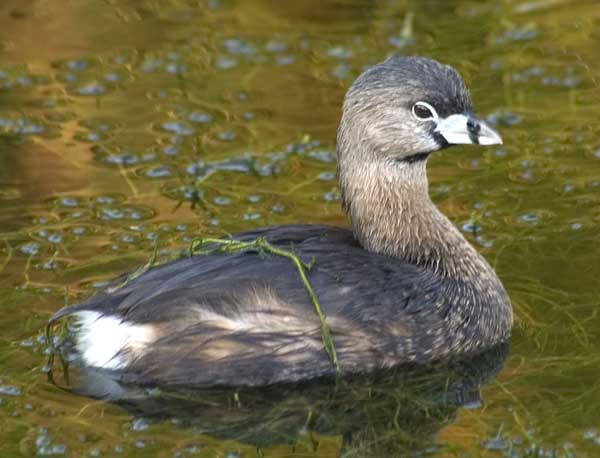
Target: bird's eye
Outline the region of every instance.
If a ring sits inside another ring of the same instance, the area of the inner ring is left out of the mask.
[[[415,117],[420,120],[431,120],[437,118],[437,114],[434,108],[429,104],[425,102],[416,102],[412,108],[412,112]]]

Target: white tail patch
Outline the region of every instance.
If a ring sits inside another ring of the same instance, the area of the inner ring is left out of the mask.
[[[130,359],[143,351],[148,344],[156,340],[156,332],[152,325],[146,324],[135,324],[122,320],[117,317],[90,311],[84,311],[74,314],[78,328],[76,332],[76,346],[85,364],[95,367],[114,370],[124,368],[128,364]]]

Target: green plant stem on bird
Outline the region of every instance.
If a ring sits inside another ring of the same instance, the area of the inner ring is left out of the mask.
[[[327,318],[322,308],[315,292],[307,276],[307,272],[312,268],[314,261],[309,264],[305,263],[295,254],[291,251],[286,250],[273,246],[265,238],[259,238],[250,242],[228,239],[200,238],[192,241],[190,247],[190,253],[192,256],[218,253],[234,253],[248,251],[254,251],[260,254],[268,253],[274,255],[286,258],[293,262],[310,297],[317,315],[320,321],[322,338],[325,349],[338,375],[341,371],[332,337],[330,328],[327,322]]]

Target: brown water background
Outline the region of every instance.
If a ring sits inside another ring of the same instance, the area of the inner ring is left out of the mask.
[[[114,276],[146,262],[156,245],[162,251],[184,248],[195,235],[224,235],[246,228],[296,222],[322,222],[345,225],[335,179],[334,141],[343,93],[362,68],[394,53],[428,55],[455,66],[468,81],[477,111],[495,121],[506,143],[500,148],[453,148],[436,155],[429,163],[432,197],[496,268],[515,304],[516,322],[510,357],[498,378],[483,389],[484,406],[459,410],[455,420],[444,425],[435,440],[417,453],[437,457],[600,456],[600,44],[600,2],[582,0],[426,1],[356,0],[3,0],[0,4],[0,358],[0,456],[71,456],[332,457],[341,455],[341,436],[323,435],[309,445],[272,445],[259,450],[240,441],[218,439],[170,421],[147,422],[114,405],[67,393],[46,382],[42,330],[48,317],[65,303],[84,298]]]

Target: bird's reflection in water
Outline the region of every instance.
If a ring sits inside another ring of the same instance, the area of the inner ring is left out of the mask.
[[[485,352],[466,359],[415,367],[403,367],[379,373],[341,379],[336,382],[319,380],[290,385],[275,385],[263,388],[226,388],[197,391],[189,390],[165,391],[158,388],[125,386],[101,372],[76,370],[71,372],[70,390],[81,395],[110,400],[134,414],[156,421],[176,419],[176,424],[219,439],[234,440],[262,447],[279,444],[306,443],[313,435],[341,435],[343,439],[343,456],[410,456],[434,448],[437,432],[453,421],[459,407],[476,407],[481,404],[480,389],[482,385],[494,379],[501,369],[508,354],[508,344],[501,344]]]

